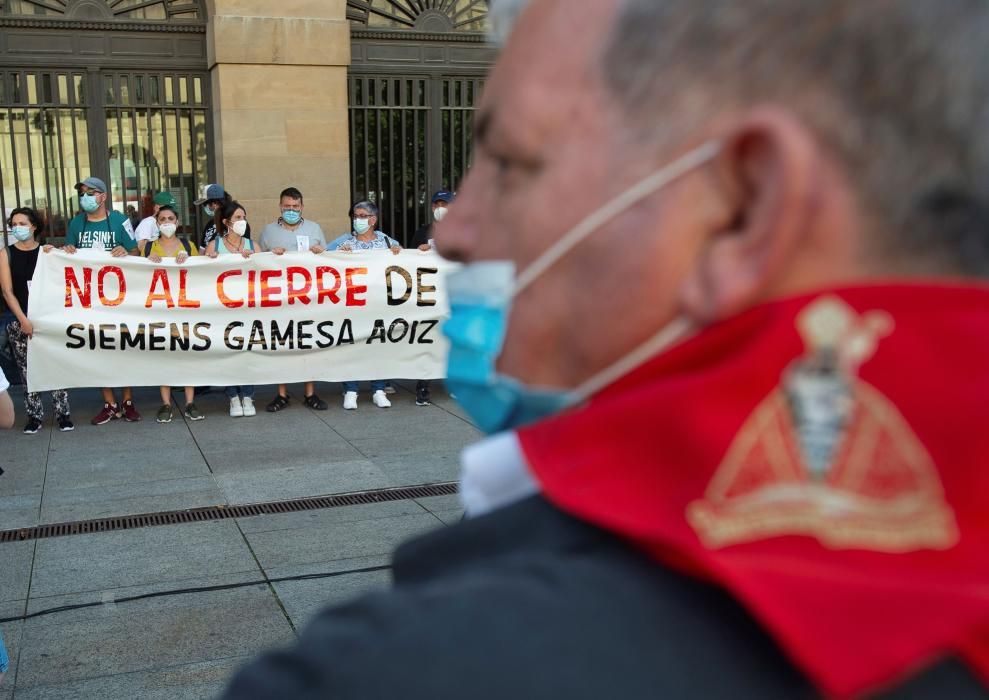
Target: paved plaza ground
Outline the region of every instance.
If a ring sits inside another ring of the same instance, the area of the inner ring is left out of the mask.
[[[457,496],[441,496],[297,512],[0,543],[0,619],[29,617],[0,624],[11,656],[11,668],[0,690],[0,699],[139,698],[146,700],[213,697],[242,663],[268,648],[289,643],[305,621],[324,606],[388,583],[387,569],[289,581],[275,579],[384,567],[397,543],[460,518]],[[258,416],[231,420],[223,393],[211,393],[196,400],[208,418],[192,424],[178,416],[170,425],[155,424],[157,389],[138,389],[135,400],[145,419],[133,425],[120,420],[96,428],[87,422],[100,406],[97,390],[71,391],[75,432],[61,433],[48,426],[32,437],[11,430],[0,436],[0,530],[54,523],[218,505],[235,505],[456,480],[460,450],[480,435],[444,392],[434,390],[434,406],[415,407],[411,383],[401,382],[390,409],[375,408],[364,390],[358,411],[342,411],[337,385],[318,385],[318,391],[332,406],[325,413],[308,410],[297,400],[280,414],[264,413],[264,404],[274,396],[274,387],[258,387]],[[216,590],[170,594],[121,603],[124,597],[207,587]],[[36,612],[93,601],[100,605],[31,617]],[[292,386],[293,396],[301,397],[301,386]],[[12,391],[20,411],[19,389]]]

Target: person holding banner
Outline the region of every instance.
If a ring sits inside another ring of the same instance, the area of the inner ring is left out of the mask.
[[[153,240],[144,241],[141,254],[153,263],[161,263],[164,258],[174,258],[177,264],[181,265],[191,256],[198,256],[199,252],[194,242],[189,241],[184,237],[176,237],[179,222],[177,213],[172,206],[162,205],[154,216],[159,236]],[[173,413],[171,394],[171,386],[159,386],[162,404],[156,415],[156,423],[168,423],[172,421]],[[199,421],[204,419],[204,415],[199,411],[194,402],[195,387],[187,384],[184,388],[186,404],[184,416],[191,421]]]
[[[28,298],[41,244],[37,242],[37,237],[44,227],[40,214],[26,206],[14,210],[7,222],[15,239],[14,244],[0,252],[0,287],[8,307],[17,319],[7,324],[7,333],[23,383],[27,387],[27,344],[35,330],[27,316]],[[24,401],[28,417],[23,433],[31,436],[41,429],[45,409],[37,392],[26,392]],[[69,415],[69,394],[63,389],[57,389],[51,393],[59,431],[67,432],[75,428]]]
[[[254,253],[254,246],[251,240],[244,238],[248,228],[246,210],[238,202],[231,200],[216,211],[216,230],[223,233],[213,239],[207,247],[206,255],[211,258],[216,258],[220,255],[233,255],[238,254],[247,259]],[[229,416],[234,417],[250,417],[256,414],[253,398],[255,390],[253,385],[227,386],[225,392],[230,401]]]
[[[401,245],[395,240],[375,228],[378,221],[378,207],[369,201],[361,201],[352,206],[353,227],[351,233],[343,234],[330,243],[327,249],[331,251],[353,252],[354,251],[389,250],[396,255],[401,252]],[[380,408],[387,408],[392,405],[386,395],[386,380],[373,380],[371,383],[373,403]],[[357,409],[358,381],[344,382],[344,395],[343,408],[348,411]]]
[[[133,237],[133,230],[127,217],[107,207],[107,187],[100,178],[90,177],[75,185],[80,194],[80,206],[84,210],[70,221],[63,251],[72,254],[79,248],[108,251],[114,258],[137,254],[137,247]],[[101,425],[122,417],[129,422],[141,421],[141,416],[133,402],[131,387],[125,387],[122,391],[122,407],[117,403],[112,388],[104,387],[102,391],[105,406],[91,420],[92,425]]]
[[[262,232],[260,240],[260,250],[278,255],[291,252],[322,254],[326,249],[325,235],[319,224],[302,216],[304,206],[302,193],[296,187],[289,187],[282,191],[279,198],[281,214],[278,220],[266,226]],[[314,410],[327,410],[328,404],[316,395],[314,382],[304,382],[304,405]],[[280,383],[277,388],[277,395],[266,407],[267,412],[279,412],[290,404],[286,385]]]
[[[0,287],[8,307],[16,319],[7,325],[7,333],[23,383],[27,387],[27,345],[33,334],[33,326],[27,315],[29,292],[40,249],[37,237],[43,228],[41,217],[34,209],[22,207],[13,210],[7,222],[16,241],[8,248],[0,251]],[[28,420],[23,432],[27,434],[36,434],[42,426],[45,409],[37,392],[25,392],[25,404]],[[52,391],[52,400],[59,430],[65,432],[73,430],[74,425],[70,417],[70,410],[67,392],[63,389]]]
[[[431,200],[431,220],[416,231],[412,241],[412,247],[424,252],[429,252],[435,249],[435,242],[433,238],[434,222],[439,222],[443,220],[449,210],[449,206],[454,200],[455,196],[453,192],[444,189],[435,192]],[[416,406],[431,406],[430,380],[418,380],[416,386]]]
[[[107,204],[107,189],[105,183],[99,178],[89,177],[75,186],[80,195],[80,205],[83,211],[78,214],[69,222],[64,251],[72,254],[78,248],[88,248],[110,251],[115,258],[130,254],[137,254],[133,229],[128,218],[119,212],[110,210]]]

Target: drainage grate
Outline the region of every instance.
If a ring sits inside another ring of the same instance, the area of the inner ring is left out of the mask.
[[[400,487],[347,493],[282,501],[230,506],[221,505],[194,509],[171,511],[42,525],[28,528],[0,530],[0,543],[32,540],[65,536],[218,520],[314,510],[457,494],[457,482],[444,482],[434,484]]]

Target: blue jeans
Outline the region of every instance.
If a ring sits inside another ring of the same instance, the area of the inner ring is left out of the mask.
[[[353,381],[348,382],[343,382],[344,390],[347,392],[358,392],[359,382]],[[384,390],[386,384],[386,380],[374,380],[370,382],[372,391]]]
[[[225,393],[228,398],[233,398],[239,396],[243,398],[251,398],[253,399],[255,391],[255,387],[252,385],[248,386],[229,386],[224,389]]]

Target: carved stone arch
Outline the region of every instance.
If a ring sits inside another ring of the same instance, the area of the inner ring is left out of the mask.
[[[488,0],[347,0],[347,17],[355,28],[422,31],[427,32],[484,32],[487,18]]]
[[[447,14],[437,10],[428,10],[417,17],[414,26],[416,30],[427,32],[450,32],[455,31],[453,20]]]
[[[112,12],[105,0],[70,0],[65,13],[68,18],[74,19],[97,20],[112,20],[113,16]]]
[[[0,0],[0,17],[54,18],[91,21],[96,20],[126,21],[195,22],[205,24],[207,13],[203,0]]]

